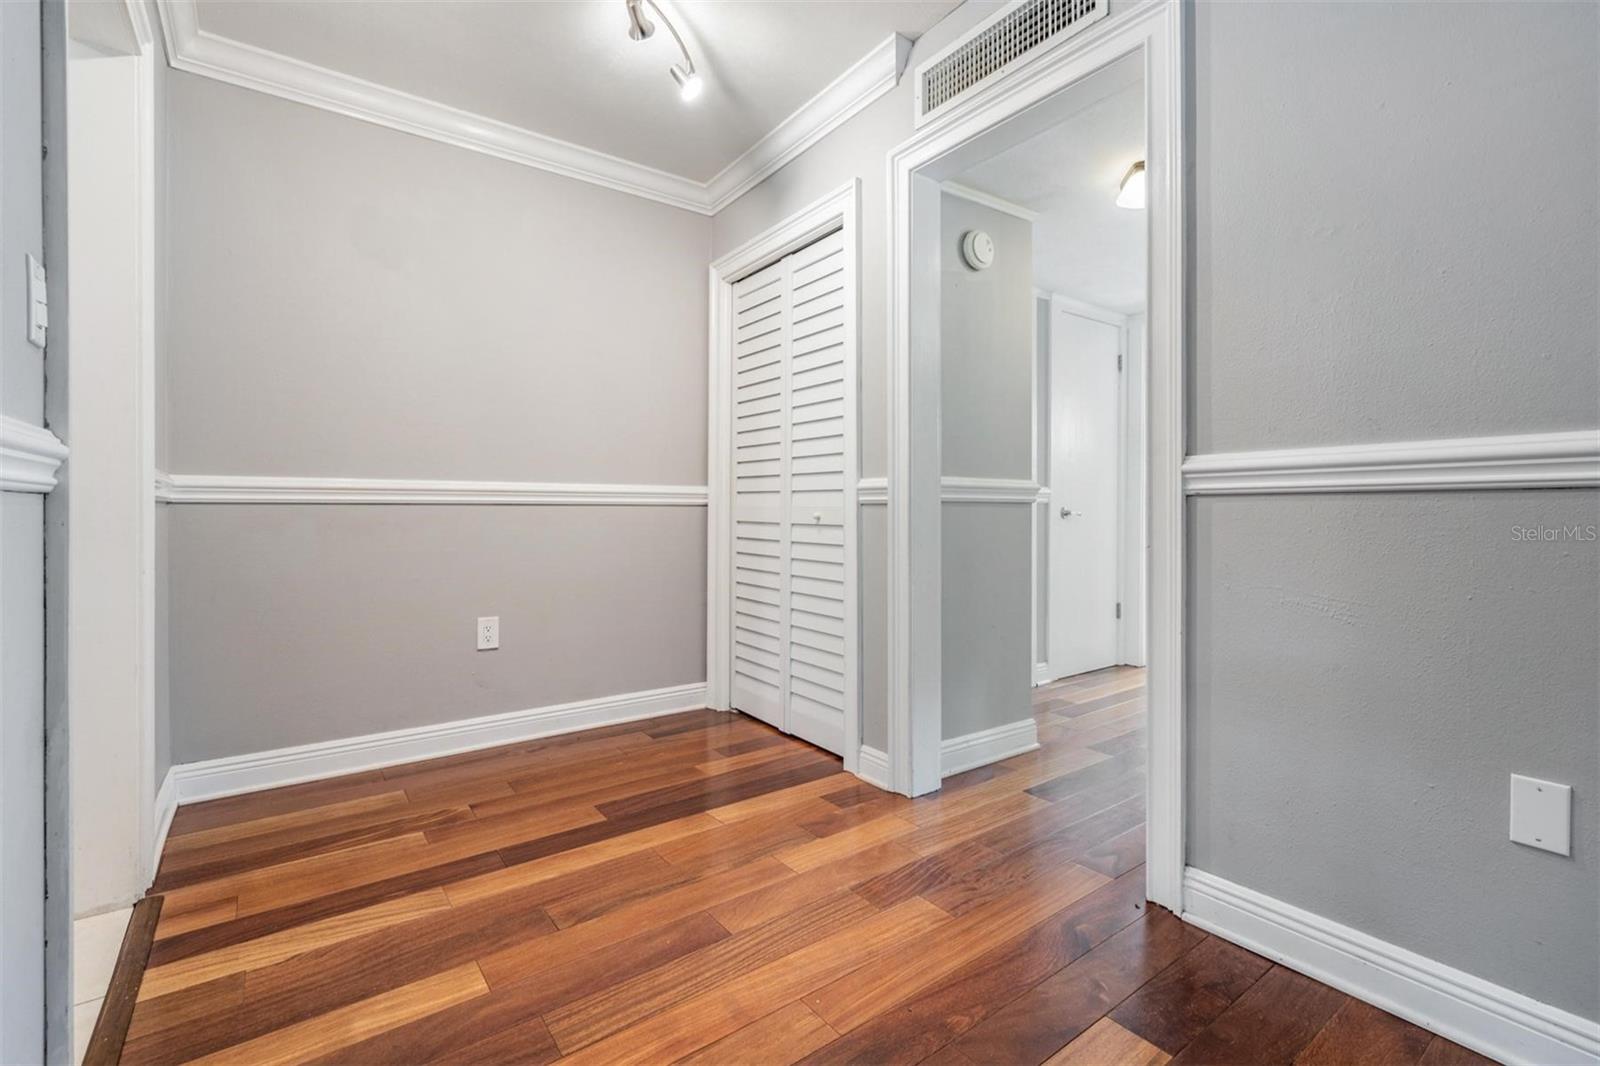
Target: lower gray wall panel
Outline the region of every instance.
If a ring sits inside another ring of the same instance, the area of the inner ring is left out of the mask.
[[[251,505],[181,505],[168,508],[171,571],[170,670],[173,760],[182,763],[700,681],[705,665],[705,511],[694,507]],[[482,614],[501,617],[500,650],[475,651],[475,619]]]
[[[945,503],[942,508],[942,737],[946,740],[1024,720],[1031,715],[1031,525],[1033,508],[1025,505],[984,503]]]
[[[1189,861],[1192,865],[1588,1018],[1600,1018],[1600,802],[1600,665],[1600,551],[1594,541],[1529,539],[1523,528],[1594,528],[1600,521],[1600,494],[1586,489],[1527,492],[1339,495],[1195,500],[1191,505],[1189,756]],[[1508,777],[1513,771],[1573,785],[1573,856],[1567,859],[1508,841]]]

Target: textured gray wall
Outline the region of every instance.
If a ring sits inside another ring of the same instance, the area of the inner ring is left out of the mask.
[[[1600,788],[1596,656],[1600,592],[1594,545],[1514,543],[1510,526],[1596,521],[1594,493],[1553,492],[1218,500],[1194,504],[1190,560],[1190,863],[1579,1014],[1599,1018],[1595,789]],[[1197,5],[1194,42],[1195,282],[1192,451],[1271,448],[1596,427],[1597,145],[1600,141],[1600,9],[1592,5],[1305,4]],[[1573,858],[1537,853],[1507,841],[1508,775],[1514,771],[1571,783],[1576,791]]]
[[[200,474],[697,484],[705,483],[707,218],[172,70],[164,84],[166,145],[167,216],[160,386],[166,469]],[[704,676],[705,512],[698,508],[421,507],[169,505],[164,513],[172,757],[178,763],[702,680]],[[474,619],[501,616],[502,650],[475,652]]]
[[[42,496],[0,492],[0,857],[0,1062],[39,1062],[45,1050],[45,804],[43,590],[43,519]],[[0,4],[0,254],[0,413],[37,425],[43,421],[42,352],[28,344],[22,310],[26,305],[25,252],[43,258],[41,199],[40,7],[36,1]]]
[[[170,212],[167,344],[169,469],[184,473],[702,484],[706,475],[706,283],[710,222],[704,217],[174,70],[167,77],[169,198],[183,209]]]
[[[940,415],[942,473],[946,476],[1025,479],[1031,475],[1034,346],[1032,225],[1024,220],[946,193],[941,196]],[[1031,505],[946,503],[942,506],[942,736],[947,739],[1027,719],[1031,713]],[[988,232],[997,246],[994,265],[983,271],[970,270],[961,256],[962,237],[974,228]]]
[[[169,507],[173,726],[176,762],[185,762],[699,681],[704,678],[705,516],[703,508],[227,505]],[[481,614],[501,617],[501,649],[478,653],[473,644],[473,620]]]
[[[1195,500],[1191,505],[1190,863],[1213,873],[1587,1017],[1600,1017],[1600,839],[1597,617],[1600,613],[1600,555],[1594,543],[1519,541],[1515,527],[1597,527],[1600,495],[1587,489],[1524,492],[1342,495]],[[1512,771],[1573,785],[1573,857],[1565,858],[1508,842],[1508,776]]]
[[[1596,291],[1600,290],[1596,54],[1600,7],[1591,3],[1496,4],[1312,2],[1288,4],[1198,3],[1194,20],[1195,300],[1191,452],[1207,452],[1592,428],[1600,400]]]

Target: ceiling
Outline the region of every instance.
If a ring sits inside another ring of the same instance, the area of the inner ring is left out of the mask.
[[[1040,288],[1126,314],[1143,310],[1146,302],[1146,212],[1114,206],[1119,185],[1130,164],[1145,157],[1142,69],[1137,57],[1129,57],[1078,86],[1087,104],[1069,119],[963,172],[953,180],[1036,213],[1033,232],[1035,284]]]
[[[688,105],[679,99],[667,68],[679,58],[673,38],[650,11],[658,31],[645,42],[629,40],[624,0],[197,0],[198,30],[696,181],[706,183],[894,32],[916,38],[958,5],[959,0],[749,0],[659,0],[686,40],[707,85],[702,97]]]

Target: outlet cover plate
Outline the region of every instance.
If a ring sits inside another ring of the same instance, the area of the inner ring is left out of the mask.
[[[1510,786],[1510,837],[1512,841],[1566,856],[1571,854],[1570,831],[1571,805],[1571,786],[1513,774]]]
[[[498,649],[500,641],[498,616],[477,618],[477,650],[481,651]]]

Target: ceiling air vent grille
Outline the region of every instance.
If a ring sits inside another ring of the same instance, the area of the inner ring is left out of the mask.
[[[916,121],[919,125],[938,114],[975,87],[1034,53],[1043,45],[1073,35],[1106,14],[1108,0],[1016,0],[916,69]]]

